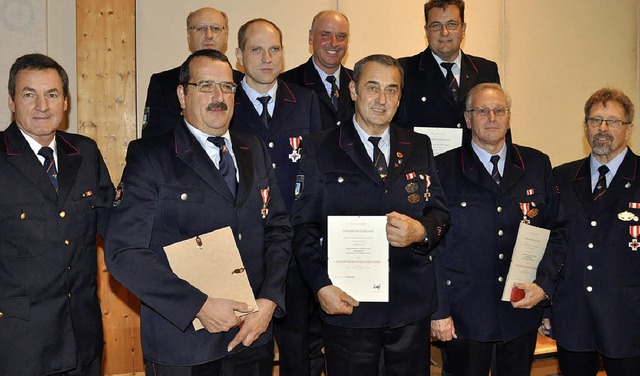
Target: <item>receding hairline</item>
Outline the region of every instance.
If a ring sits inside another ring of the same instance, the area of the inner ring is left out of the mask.
[[[323,10],[316,14],[313,18],[310,30],[313,32],[315,30],[317,23],[322,16],[330,14],[333,15],[337,15],[343,18],[346,22],[348,27],[350,26],[349,21],[346,15],[340,12],[333,10]]]
[[[186,26],[190,28],[190,21],[199,13],[206,11],[213,11],[218,13],[223,17],[224,21],[224,25],[228,30],[228,17],[225,12],[219,10],[211,7],[203,7],[205,8],[201,8],[189,13],[186,19]]]

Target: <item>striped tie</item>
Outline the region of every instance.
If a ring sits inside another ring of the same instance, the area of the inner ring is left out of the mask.
[[[374,137],[372,136],[367,139],[373,144],[373,163],[381,177],[383,179],[386,177],[388,168],[385,156],[382,152],[378,145],[382,137]]]
[[[499,186],[500,186],[501,178],[498,167],[498,161],[500,160],[500,156],[498,155],[495,155],[491,156],[490,160],[493,166],[492,173],[491,171],[491,176],[495,183]]]
[[[58,192],[58,187],[57,172],[53,155],[53,150],[49,147],[43,147],[39,150],[38,154],[44,157],[44,161],[43,166],[56,192]]]
[[[446,79],[447,82],[450,90],[452,94],[453,99],[457,101],[458,97],[458,93],[459,85],[452,71],[452,68],[455,63],[448,63],[444,62],[440,64],[443,68],[445,68],[447,72]]]
[[[598,169],[599,173],[599,177],[595,187],[593,191],[593,199],[594,201],[601,197],[605,192],[607,188],[606,178],[606,174],[609,172],[609,168],[605,165],[601,165]]]

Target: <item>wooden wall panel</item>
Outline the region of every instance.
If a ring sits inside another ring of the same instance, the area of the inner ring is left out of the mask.
[[[136,135],[135,58],[135,0],[76,0],[76,25],[78,104],[78,132],[96,140],[111,174],[113,181],[117,183],[120,179],[124,165],[127,145]],[[105,336],[105,348],[103,362],[103,374],[110,375],[143,371],[142,354],[139,335],[139,301],[108,274],[100,250],[98,285],[102,311]]]

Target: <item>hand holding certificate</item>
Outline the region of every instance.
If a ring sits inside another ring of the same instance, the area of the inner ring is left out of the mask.
[[[501,300],[504,301],[511,301],[512,290],[515,283],[533,282],[536,277],[537,269],[538,265],[544,254],[550,234],[550,230],[526,224],[521,221],[513,252],[511,262]],[[516,299],[520,293],[516,291]]]
[[[333,284],[360,302],[388,302],[389,278],[389,246],[386,236],[386,228],[387,218],[383,216],[329,216],[327,225],[328,251],[328,272]]]

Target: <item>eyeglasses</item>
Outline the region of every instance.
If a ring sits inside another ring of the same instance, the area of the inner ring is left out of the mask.
[[[473,113],[477,116],[482,117],[487,117],[493,111],[494,115],[500,117],[500,116],[504,116],[510,113],[510,109],[509,108],[501,107],[491,108],[479,107],[477,108],[464,111],[466,112]]]
[[[215,89],[216,85],[220,85],[219,86],[221,90],[224,94],[231,94],[236,92],[237,84],[230,82],[218,82],[210,80],[206,80],[204,81],[200,81],[196,83],[190,83],[188,82],[183,84],[189,85],[196,86],[199,92],[206,93],[212,93]]]
[[[213,24],[215,25],[201,25],[188,27],[189,30],[193,30],[199,33],[205,34],[209,29],[216,36],[220,34],[226,28],[223,26],[217,25]]]
[[[588,126],[593,128],[600,127],[603,122],[609,127],[612,128],[621,128],[622,126],[630,124],[630,122],[625,122],[621,120],[615,119],[611,119],[591,118],[587,118],[586,123]]]
[[[431,31],[438,32],[443,30],[443,27],[447,27],[445,28],[450,31],[454,31],[458,29],[462,23],[453,21],[446,22],[448,23],[443,24],[439,22],[435,22],[427,26],[427,28]]]

